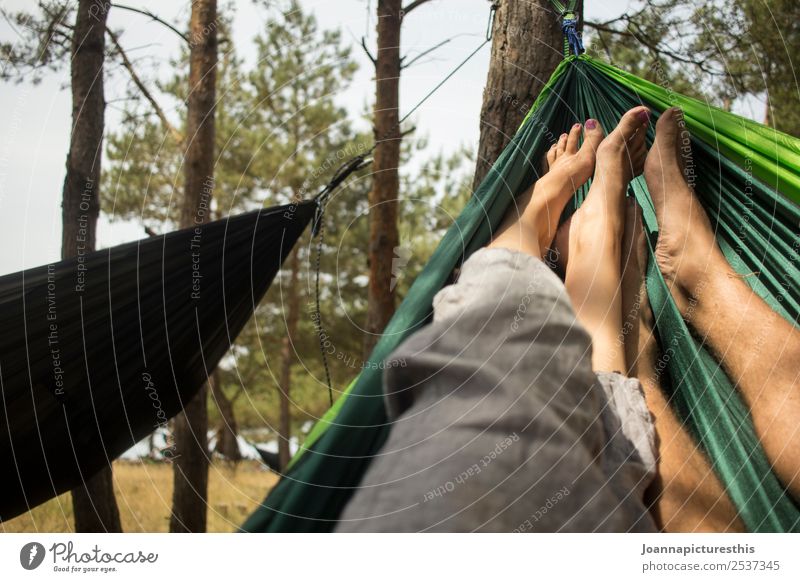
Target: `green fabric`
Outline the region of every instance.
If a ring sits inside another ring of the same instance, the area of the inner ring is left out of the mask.
[[[356,383],[358,377],[352,381],[335,402],[318,421],[314,425],[300,448],[291,459],[287,466],[287,470],[291,468],[302,456],[305,452],[311,448],[323,434],[327,431],[330,426],[336,424],[336,418]]]
[[[657,111],[679,104],[692,136],[698,195],[716,230],[718,241],[732,267],[742,275],[760,273],[746,278],[752,287],[778,314],[796,323],[800,314],[800,275],[796,261],[800,209],[786,198],[796,196],[798,140],[630,75],[588,57],[580,57],[577,71],[587,71],[592,89],[577,100],[587,105],[585,112],[597,117],[606,128],[614,123],[620,112],[643,102]],[[657,319],[657,329],[669,381],[665,382],[679,411],[707,453],[749,531],[797,531],[800,526],[800,511],[776,478],[755,435],[748,410],[717,361],[693,337],[676,308],[660,272],[651,259],[647,277],[648,295]],[[652,249],[658,231],[651,199],[642,178],[636,179],[631,190],[643,208]],[[626,92],[606,83],[609,78],[627,87]],[[592,71],[601,72],[603,76],[595,82]]]
[[[793,201],[800,204],[800,140],[758,123],[722,110],[702,101],[672,92],[666,79],[663,87],[642,79],[590,57],[582,56],[581,60],[589,64],[608,77],[633,91],[643,101],[659,110],[674,106],[681,106],[693,135],[742,168],[748,159],[752,167],[752,172],[767,186],[778,190]]]
[[[514,196],[524,191],[537,177],[538,162],[552,141],[575,122],[595,117],[607,128],[613,127],[624,111],[642,102],[658,112],[676,103],[684,108],[687,125],[692,133],[698,195],[716,228],[718,241],[732,266],[746,277],[753,289],[781,316],[795,323],[800,315],[800,275],[797,264],[799,209],[795,203],[800,193],[799,141],[645,81],[583,55],[565,60],[555,72],[528,117],[447,234],[416,281],[371,356],[373,362],[382,361],[409,335],[428,321],[434,294],[445,284],[454,267],[487,242]],[[647,283],[662,349],[668,356],[661,381],[710,458],[749,531],[798,531],[800,510],[779,484],[756,438],[748,412],[721,366],[691,335],[676,308],[653,260],[649,263]],[[334,419],[327,416],[302,455],[242,528],[246,531],[330,531],[389,430],[382,399],[380,370],[365,369],[338,404]],[[643,208],[652,251],[657,231],[652,203],[642,178],[633,181],[630,192]],[[585,190],[578,193],[569,212],[582,201]]]

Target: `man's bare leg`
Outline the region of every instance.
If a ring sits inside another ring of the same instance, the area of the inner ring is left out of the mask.
[[[656,256],[659,267],[679,308],[688,322],[705,341],[737,386],[750,409],[757,434],[776,473],[796,499],[800,499],[800,358],[800,331],[769,308],[730,267],[716,243],[710,222],[686,180],[683,169],[681,150],[688,138],[679,109],[668,109],[659,119],[656,130],[656,139],[646,161],[644,173],[655,207],[659,228]],[[689,319],[688,312],[690,301],[694,305]]]
[[[648,490],[646,501],[658,526],[665,532],[702,532],[745,531],[732,503],[705,456],[674,412],[660,386],[657,364],[659,352],[654,332],[653,316],[648,301],[644,276],[647,263],[646,245],[641,214],[637,204],[628,205],[623,243],[623,334],[629,376],[637,376],[643,388],[647,405],[653,417],[657,437],[658,453],[656,478]]]
[[[649,111],[644,107],[637,107],[627,112],[621,119],[617,127],[607,136],[598,149],[595,175],[585,201],[573,216],[569,230],[569,259],[566,265],[565,285],[576,312],[577,318],[592,337],[592,364],[595,371],[626,373],[625,350],[619,340],[622,330],[621,263],[621,243],[625,219],[625,196],[630,180],[641,172],[646,154],[645,132],[649,122]]]

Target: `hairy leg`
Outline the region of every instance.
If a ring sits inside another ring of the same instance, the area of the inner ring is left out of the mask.
[[[684,318],[706,342],[736,384],[750,409],[756,432],[777,475],[796,498],[800,499],[800,369],[800,331],[770,309],[730,267],[716,243],[710,222],[686,179],[682,160],[687,153],[688,137],[680,110],[670,108],[658,120],[655,143],[645,163],[645,177],[654,202],[660,231],[656,252],[659,267]]]
[[[647,405],[653,417],[659,452],[656,478],[648,490],[646,501],[658,526],[665,532],[700,532],[745,531],[733,505],[703,452],[698,447],[684,425],[679,421],[659,383],[660,375],[657,369],[659,351],[654,332],[654,321],[647,297],[644,275],[647,263],[646,244],[640,211],[635,203],[628,206],[623,241],[623,335],[629,375],[639,379],[644,391]]]
[[[562,134],[558,142],[551,147],[546,156],[547,171],[508,211],[496,234],[488,247],[501,247],[524,252],[540,258],[553,240],[561,214],[569,199],[591,176],[595,166],[596,153],[604,134],[595,120],[587,120],[583,144],[579,146],[582,126],[574,124],[569,133]]]
[[[646,155],[645,135],[650,115],[645,107],[637,107],[627,112],[598,149],[595,175],[585,201],[573,216],[569,230],[569,259],[566,266],[565,284],[579,320],[592,337],[592,364],[595,371],[613,371],[626,372],[625,351],[619,341],[622,331],[621,266],[621,243],[625,219],[625,195],[630,180],[641,171]]]

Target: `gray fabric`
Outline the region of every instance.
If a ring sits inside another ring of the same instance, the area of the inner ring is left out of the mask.
[[[443,289],[434,300],[434,322],[413,335],[390,356],[384,378],[387,409],[393,422],[392,432],[342,515],[338,531],[657,531],[643,503],[643,492],[654,475],[653,427],[638,382],[616,374],[602,374],[599,379],[592,373],[590,338],[576,320],[563,284],[544,263],[530,256],[504,249],[482,249],[464,263],[458,283]]]

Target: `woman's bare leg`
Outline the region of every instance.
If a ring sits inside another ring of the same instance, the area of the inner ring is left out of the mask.
[[[643,388],[648,408],[653,416],[659,453],[656,479],[648,490],[646,501],[658,526],[665,532],[702,532],[745,531],[732,503],[705,456],[674,412],[661,387],[657,364],[659,352],[653,329],[653,316],[648,302],[644,276],[647,264],[646,245],[641,214],[638,206],[633,203],[628,205],[623,243],[623,329],[628,375],[638,377]]]
[[[800,330],[772,311],[732,269],[717,246],[710,222],[686,180],[681,159],[689,139],[679,109],[669,109],[658,120],[655,142],[645,164],[645,177],[654,202],[659,226],[659,238],[656,250],[658,264],[677,304],[687,321],[705,341],[736,384],[750,409],[757,434],[777,475],[796,498],[800,499],[800,368]]]
[[[569,232],[569,259],[566,266],[565,285],[575,308],[577,318],[592,337],[592,364],[595,371],[626,371],[625,352],[619,341],[622,331],[621,262],[621,243],[625,219],[625,195],[630,180],[642,170],[646,154],[645,134],[649,121],[649,111],[644,107],[637,107],[627,112],[621,119],[617,127],[603,141],[598,150],[594,177],[585,201],[573,216]]]
[[[586,122],[583,144],[579,146],[582,127],[580,123],[574,124],[569,133],[562,134],[558,142],[551,147],[546,156],[547,171],[528,191],[519,198],[518,204],[509,209],[495,236],[487,247],[501,247],[524,252],[540,258],[553,240],[561,214],[570,198],[591,176],[595,166],[596,152],[603,138],[602,129],[596,121],[591,119]]]

